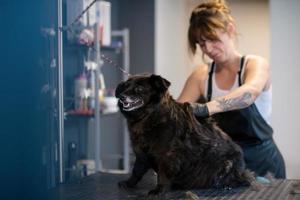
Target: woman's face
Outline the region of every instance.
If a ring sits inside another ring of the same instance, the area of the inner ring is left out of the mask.
[[[203,38],[203,39],[198,42],[199,45],[203,53],[207,55],[208,57],[216,62],[223,62],[230,58],[232,54],[234,51],[234,46],[233,37],[230,36],[230,33],[224,31],[220,29],[218,29],[217,31],[216,29],[217,36],[220,40],[211,40]]]

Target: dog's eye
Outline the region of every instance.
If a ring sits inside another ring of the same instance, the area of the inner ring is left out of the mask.
[[[142,86],[137,86],[135,89],[135,91],[139,93],[144,91],[144,87]]]

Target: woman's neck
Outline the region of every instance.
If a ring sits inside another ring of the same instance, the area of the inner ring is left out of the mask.
[[[236,52],[235,52],[224,61],[222,62],[216,62],[216,66],[217,66],[216,70],[220,71],[221,69],[221,71],[225,70],[228,71],[233,71],[235,72],[239,70],[240,66],[240,62],[242,55],[240,53]]]

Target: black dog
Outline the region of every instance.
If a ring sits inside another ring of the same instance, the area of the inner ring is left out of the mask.
[[[243,155],[240,147],[236,144],[209,119],[200,119],[200,123],[194,116],[191,107],[189,103],[177,103],[169,94],[168,89],[170,82],[159,76],[155,75],[138,75],[129,78],[127,81],[119,84],[116,90],[116,97],[120,99],[118,104],[121,111],[127,120],[131,140],[133,149],[136,155],[136,159],[131,177],[127,180],[119,183],[120,187],[134,187],[147,171],[152,168],[158,175],[158,182],[156,188],[148,193],[150,194],[157,194],[171,189],[185,189],[208,188],[212,187],[219,188],[244,186],[252,184],[254,177],[244,166]]]

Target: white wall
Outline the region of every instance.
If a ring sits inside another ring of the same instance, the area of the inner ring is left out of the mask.
[[[176,99],[188,75],[191,71],[187,50],[187,33],[188,23],[187,25],[188,18],[187,5],[185,0],[156,0],[155,3],[155,73],[159,74],[171,81],[171,85],[170,89],[171,93]]]
[[[245,54],[256,54],[261,55],[269,59],[270,63],[273,85],[273,114],[272,118],[275,140],[283,154],[286,161],[287,171],[288,178],[300,178],[300,157],[298,153],[300,150],[300,123],[297,123],[300,107],[298,104],[300,97],[300,91],[297,87],[300,83],[299,79],[300,71],[300,65],[297,59],[300,54],[300,14],[298,10],[300,7],[300,0],[270,0],[270,6],[268,0],[228,0],[240,34],[238,38],[238,47],[241,52]],[[193,62],[189,59],[187,51],[187,32],[189,15],[193,7],[202,1],[190,0],[156,0],[155,17],[155,72],[164,76],[172,82],[171,93],[176,98],[179,94],[188,75],[192,69]]]
[[[238,43],[237,45],[240,52],[244,54],[253,54],[260,55],[268,59],[270,55],[270,37],[269,8],[269,4],[267,0],[256,0],[258,1],[250,0],[228,0],[228,2],[232,11],[232,14],[236,21],[237,30],[239,34],[238,39]]]
[[[300,83],[299,77],[300,73],[300,63],[298,59],[300,55],[300,19],[300,15],[299,11],[300,5],[300,0],[271,0],[270,3],[271,25],[271,59],[273,86],[273,125],[275,132],[275,138],[283,154],[286,161],[287,171],[288,178],[300,178],[300,158],[299,154],[300,150],[300,127],[299,118],[300,108],[299,104],[300,100],[300,91],[299,87]]]

